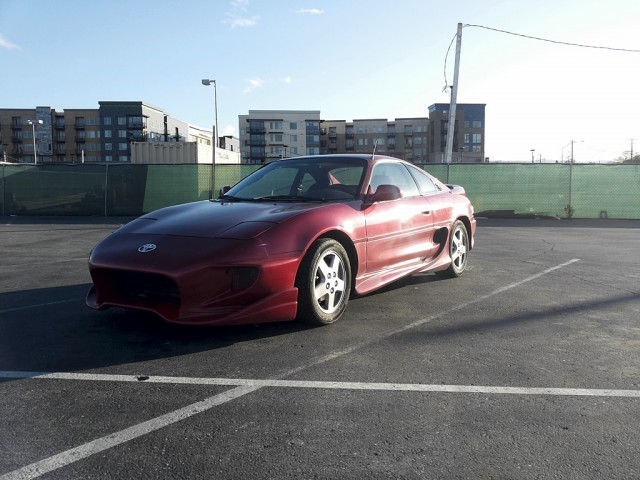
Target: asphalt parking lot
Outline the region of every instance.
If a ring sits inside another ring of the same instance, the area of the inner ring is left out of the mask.
[[[69,479],[241,478],[245,479],[602,478],[640,478],[640,269],[640,221],[480,219],[469,268],[460,279],[441,280],[432,275],[416,275],[369,296],[351,300],[346,314],[334,325],[313,329],[294,323],[236,327],[200,328],[172,326],[149,315],[115,309],[96,313],[83,305],[90,281],[86,265],[90,248],[126,219],[2,217],[0,227],[0,479],[28,478]]]

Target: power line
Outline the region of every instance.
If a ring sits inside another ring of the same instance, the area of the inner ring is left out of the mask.
[[[470,24],[466,24],[462,27],[472,27],[481,28],[489,30],[525,38],[552,43],[585,48],[600,49],[616,51],[628,52],[633,53],[640,53],[640,50],[634,49],[617,48],[605,46],[598,46],[581,44],[566,42],[548,39],[527,35],[511,32],[504,30],[488,27],[480,25]]]
[[[473,24],[464,24],[463,27],[475,27],[506,34],[541,41],[557,44],[584,48],[601,49],[613,51],[618,51],[630,53],[640,53],[640,50],[636,49],[617,48],[604,46],[597,46],[573,43],[554,40],[517,33],[485,26]],[[444,63],[444,75],[445,85],[442,91],[447,92],[449,87],[446,70],[447,68],[447,59],[452,45],[456,38],[457,34],[455,34],[447,50]]]

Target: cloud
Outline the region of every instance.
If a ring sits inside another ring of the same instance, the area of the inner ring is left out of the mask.
[[[264,80],[263,80],[259,78],[248,79],[249,85],[244,91],[244,93],[250,93],[257,89],[262,87],[264,84]]]
[[[232,0],[230,3],[233,8],[241,9],[246,10],[249,4],[249,0]]]
[[[315,8],[311,8],[313,9],[301,9],[296,12],[302,14],[316,15],[320,15],[324,14],[324,10]]]
[[[283,82],[289,85],[290,84],[292,83],[292,79],[291,76],[287,76],[283,78]]]
[[[230,15],[228,19],[222,22],[228,24],[231,28],[242,27],[251,27],[258,23],[260,16],[244,17],[234,16]]]
[[[3,48],[9,50],[19,50],[22,48],[21,47],[8,41],[1,34],[0,37],[0,48]]]
[[[258,15],[248,16],[248,12],[249,0],[232,0],[230,3],[231,9],[225,13],[226,19],[221,22],[227,24],[232,28],[241,27],[251,27],[257,24],[260,18]]]

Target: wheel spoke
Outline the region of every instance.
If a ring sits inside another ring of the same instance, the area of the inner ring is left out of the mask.
[[[340,304],[345,289],[344,268],[340,258],[335,252],[328,252],[319,260],[315,277],[316,277],[314,289],[314,297],[319,307],[326,313],[332,313]]]
[[[458,229],[453,232],[451,240],[451,259],[453,264],[455,268],[459,269],[463,267],[465,260],[466,252],[467,254],[466,238],[462,229]]]

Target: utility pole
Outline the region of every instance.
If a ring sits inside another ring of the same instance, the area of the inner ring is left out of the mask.
[[[462,29],[462,23],[458,23],[457,27],[456,44],[456,49],[454,69],[454,75],[453,84],[451,92],[451,96],[449,112],[449,119],[446,144],[445,160],[447,164],[450,164],[452,159],[453,143],[455,131],[455,122],[457,103],[457,96],[459,73]]]

